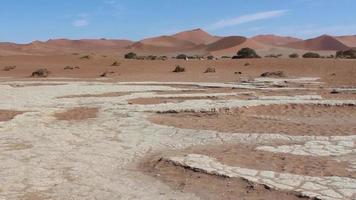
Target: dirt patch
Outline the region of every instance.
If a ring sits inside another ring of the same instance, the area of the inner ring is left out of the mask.
[[[58,97],[59,99],[66,98],[81,98],[98,97],[116,97],[123,96],[131,94],[127,92],[112,92],[110,93],[94,94],[90,94],[74,95],[70,95],[66,96]]]
[[[6,110],[0,110],[0,122],[9,121],[11,120],[18,115],[25,113],[20,111]]]
[[[73,108],[66,111],[65,112],[55,113],[54,116],[57,120],[72,121],[80,121],[97,117],[97,114],[99,109],[97,108],[81,107],[77,107],[79,108]]]
[[[143,163],[141,166],[146,173],[157,178],[174,189],[186,193],[193,193],[203,199],[217,199],[226,200],[239,199],[250,200],[267,199],[286,200],[309,199],[309,198],[300,196],[296,193],[273,190],[267,186],[253,183],[241,178],[228,178],[217,176],[195,171],[178,166],[175,165],[170,162],[162,160],[158,156]]]
[[[151,122],[163,125],[173,126],[181,128],[195,129],[212,130],[221,132],[244,133],[274,133],[296,135],[354,135],[356,132],[356,106],[340,106],[310,105],[288,104],[286,105],[279,105],[257,106],[246,108],[237,108],[224,111],[202,113],[198,113],[185,112],[173,114],[157,114],[149,118]]]

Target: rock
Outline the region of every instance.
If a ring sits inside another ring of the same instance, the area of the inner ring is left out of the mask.
[[[45,68],[41,68],[43,69],[39,69],[33,72],[32,73],[31,77],[45,77],[49,76],[50,72],[51,71],[49,71]]]
[[[216,71],[214,67],[208,67],[204,73],[215,73]]]
[[[175,69],[172,71],[176,73],[185,72],[185,68],[180,66],[181,65],[177,65]]]
[[[285,73],[282,71],[277,71],[273,72],[266,72],[261,74],[260,76],[263,77],[286,77]]]

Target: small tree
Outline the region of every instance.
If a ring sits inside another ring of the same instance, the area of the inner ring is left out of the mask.
[[[244,48],[240,49],[237,53],[237,55],[233,56],[232,59],[237,59],[252,58],[260,58],[260,57],[256,52],[254,49],[248,48]]]
[[[299,58],[299,54],[295,53],[293,53],[289,55],[289,58]]]
[[[137,54],[133,52],[131,52],[126,54],[125,55],[125,59],[136,59],[137,58]]]
[[[336,54],[336,58],[345,58],[352,59],[356,59],[356,50],[354,49],[348,49],[350,50],[342,51],[338,51]]]
[[[321,56],[317,53],[312,52],[308,52],[304,54],[303,57],[304,58],[321,58]]]

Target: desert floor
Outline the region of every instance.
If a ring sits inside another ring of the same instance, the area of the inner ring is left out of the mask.
[[[145,61],[117,59],[111,55],[90,55],[89,59],[80,59],[81,55],[64,56],[0,56],[0,199],[8,200],[77,199],[249,199],[356,199],[356,62],[349,60],[319,59],[266,59],[248,60],[188,61],[169,60],[165,61]],[[43,67],[50,71],[50,76],[43,78],[33,78],[30,73]],[[259,77],[263,72],[284,71],[284,77]],[[176,65],[185,66],[186,72],[172,73]],[[216,73],[204,73],[207,67],[215,67]],[[110,66],[116,61],[116,66]]]

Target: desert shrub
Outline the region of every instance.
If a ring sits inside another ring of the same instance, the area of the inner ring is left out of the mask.
[[[124,58],[125,56],[125,59],[136,59],[137,58],[137,54],[133,52],[128,52],[130,53],[125,54]]]
[[[312,52],[308,52],[306,53],[301,57],[306,58],[321,58],[321,57],[318,53]]]
[[[265,58],[278,58],[282,57],[282,54],[268,54],[270,55],[266,55]]]
[[[167,60],[169,58],[166,56],[160,56],[156,59],[161,60]]]
[[[112,74],[116,73],[112,71],[107,71],[103,72],[100,76],[101,77],[106,77],[111,74]]]
[[[230,56],[221,56],[222,59],[230,59],[232,57]]]
[[[176,59],[188,59],[188,56],[184,54],[180,54],[176,56]]]
[[[3,71],[10,71],[15,69],[17,67],[15,66],[5,66],[3,69]]]
[[[81,57],[79,58],[81,59],[90,59],[90,56],[89,55],[85,55]]]
[[[289,55],[289,58],[299,58],[299,54],[295,53],[293,53]]]
[[[250,66],[252,64],[248,63],[245,63],[244,66]]]
[[[149,55],[149,57],[148,55],[146,59],[149,60],[156,60],[157,58],[157,56],[153,55]]]
[[[75,68],[71,66],[67,66],[63,68],[65,69],[63,70],[73,70]]]
[[[248,48],[243,48],[239,50],[236,55],[231,58],[233,59],[237,59],[252,58],[260,58],[260,57],[256,52],[254,49]]]
[[[185,68],[180,66],[181,65],[177,65],[173,71],[174,72],[178,73],[181,72],[185,72]]]
[[[274,72],[266,72],[261,74],[260,76],[263,77],[284,77],[286,76],[284,72],[282,71],[276,71]]]
[[[31,77],[47,77],[50,73],[46,68],[42,68],[37,70],[33,72],[32,71]]]
[[[214,60],[216,58],[214,56],[210,55],[206,58],[209,60]]]
[[[334,58],[336,57],[334,55],[330,55],[325,58],[331,58],[329,59]]]
[[[214,67],[208,67],[204,73],[215,73],[216,71]]]
[[[336,54],[336,58],[341,58],[352,59],[356,59],[356,50],[354,49],[348,49],[350,50],[342,51],[338,51]]]

